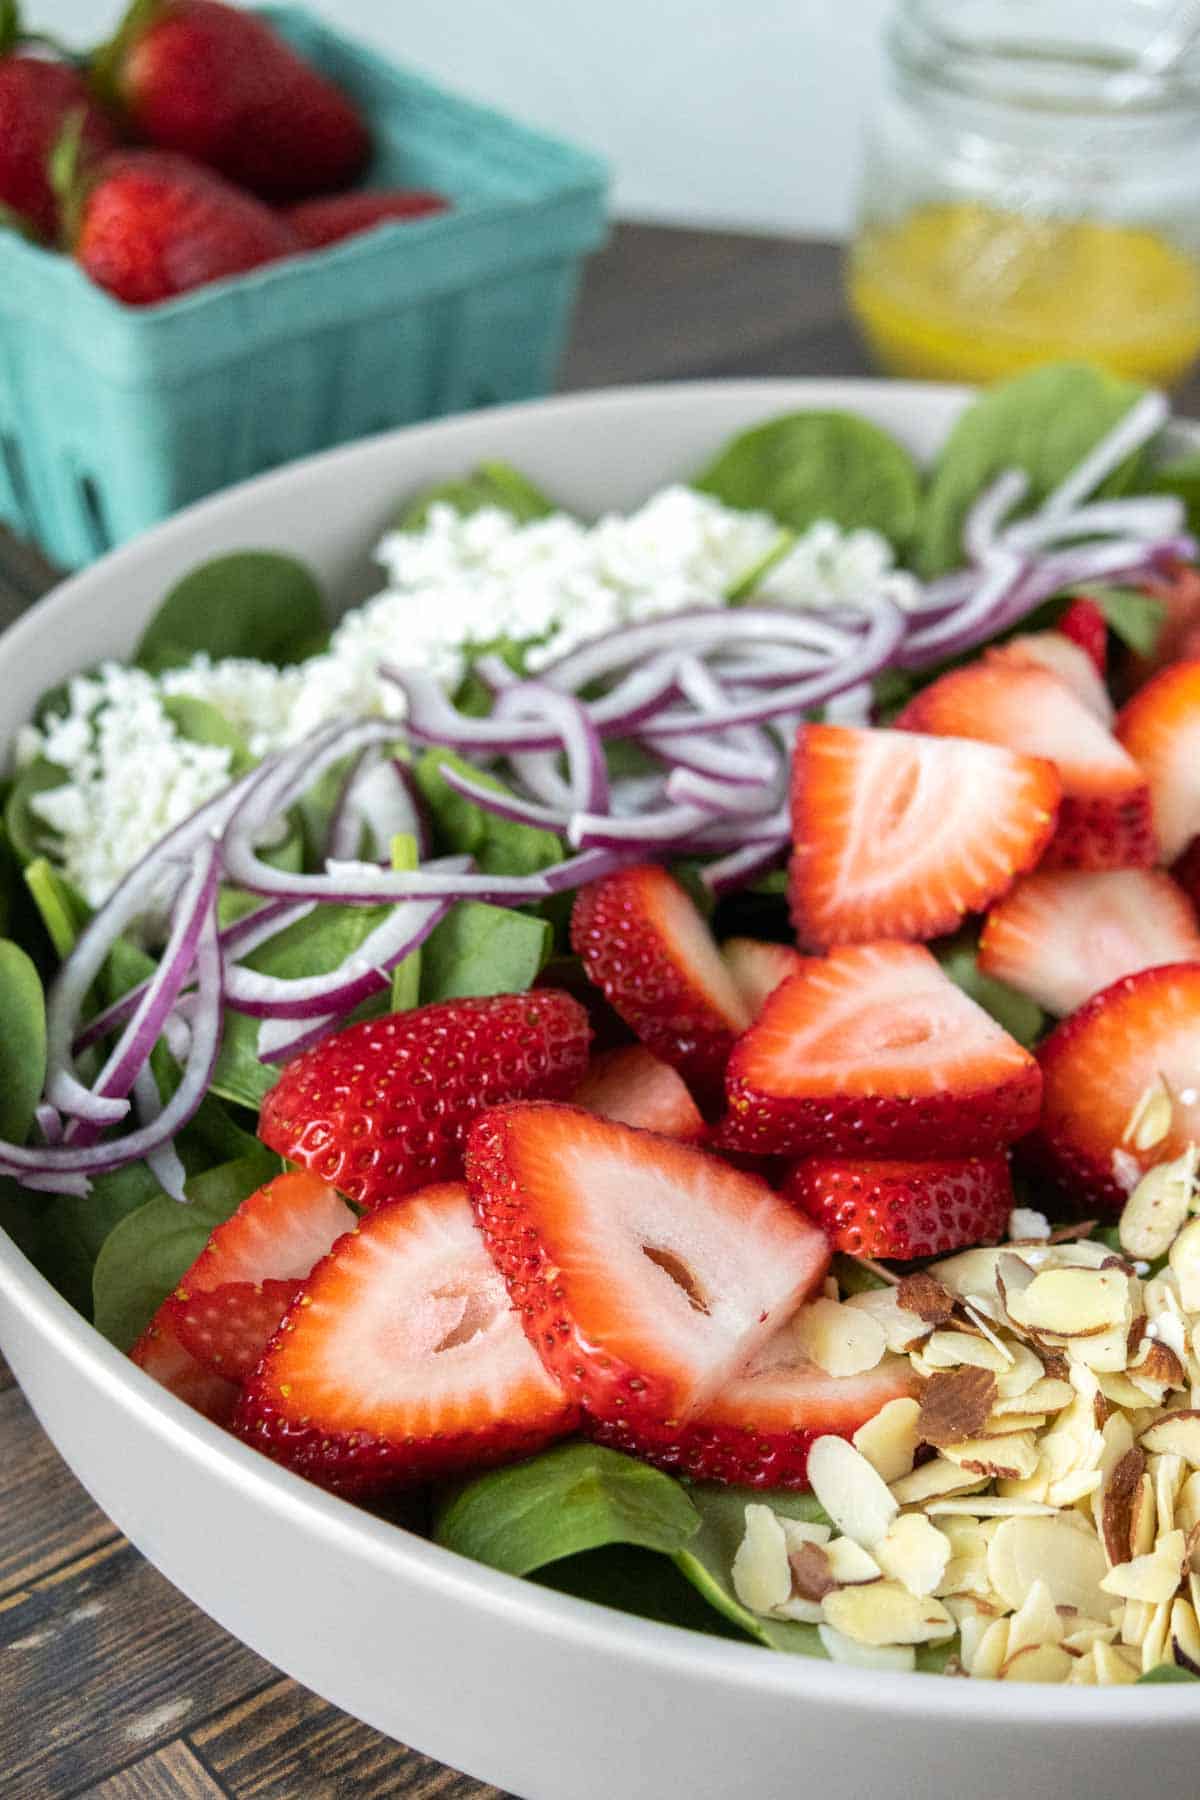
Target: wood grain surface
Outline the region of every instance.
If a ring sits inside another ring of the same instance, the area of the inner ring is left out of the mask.
[[[10,1375],[0,1363],[0,1795],[7,1800],[385,1800],[486,1800],[497,1793],[379,1735],[300,1687],[234,1640],[174,1590],[115,1530],[70,1475],[33,1419]],[[791,240],[625,226],[589,267],[563,378],[565,388],[716,375],[858,374],[870,369],[844,311],[836,247]],[[40,556],[0,530],[0,628],[46,589],[54,573]],[[1179,396],[1183,410],[1200,411],[1200,379]]]

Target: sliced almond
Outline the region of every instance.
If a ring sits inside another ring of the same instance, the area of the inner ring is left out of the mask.
[[[1138,1679],[1139,1669],[1123,1656],[1117,1647],[1097,1640],[1091,1652],[1095,1667],[1098,1684],[1103,1686],[1132,1684]]]
[[[1072,1402],[1076,1391],[1068,1380],[1049,1378],[1042,1378],[1029,1387],[1024,1393],[1011,1397],[998,1397],[992,1410],[999,1416],[1012,1412],[1035,1411],[1045,1413],[1060,1411]],[[1002,1395],[1004,1383],[1002,1376],[998,1380],[998,1394]]]
[[[793,1577],[793,1593],[796,1598],[819,1604],[838,1584],[824,1547],[808,1542],[791,1551],[789,1559]]]
[[[1097,1676],[1093,1650],[1089,1645],[1082,1654],[1075,1657],[1071,1671],[1067,1679],[1067,1685],[1097,1685]]]
[[[1011,1618],[1008,1648],[1008,1659],[1030,1646],[1061,1643],[1064,1634],[1062,1622],[1056,1604],[1048,1586],[1039,1578],[1033,1582],[1021,1605]]]
[[[1152,1149],[1170,1134],[1173,1117],[1173,1098],[1165,1079],[1160,1072],[1154,1082],[1145,1088],[1137,1101],[1124,1130],[1122,1141],[1136,1151],[1143,1152]]]
[[[1170,1624],[1173,1601],[1166,1601],[1155,1607],[1141,1646],[1141,1671],[1146,1673],[1163,1663],[1173,1660],[1171,1647]]]
[[[1016,1433],[1030,1432],[1036,1434],[1043,1430],[1047,1424],[1047,1415],[1043,1413],[1014,1413],[1002,1416],[993,1410],[984,1424],[979,1435],[983,1437],[993,1437]]]
[[[1134,1383],[1123,1372],[1098,1372],[1098,1378],[1102,1392],[1111,1405],[1135,1412],[1146,1407],[1150,1403],[1145,1391]]]
[[[1067,1353],[1072,1366],[1082,1365],[1098,1372],[1121,1372],[1125,1367],[1128,1356],[1128,1342],[1127,1329],[1120,1324],[1106,1331],[1091,1334],[1074,1336],[1067,1340]]]
[[[1073,1667],[1073,1658],[1057,1644],[1030,1645],[1009,1656],[1000,1671],[999,1679],[1031,1682],[1061,1684],[1067,1680]]]
[[[817,1628],[821,1642],[830,1660],[843,1665],[870,1670],[909,1672],[915,1669],[916,1649],[907,1645],[871,1645],[856,1641],[823,1621]]]
[[[1190,1600],[1176,1599],[1173,1604],[1171,1614],[1170,1633],[1175,1661],[1182,1667],[1200,1676],[1200,1623]]]
[[[879,1475],[863,1455],[844,1439],[825,1435],[815,1441],[809,1453],[807,1472],[812,1490],[822,1508],[841,1533],[868,1549],[885,1536],[898,1512],[899,1504]]]
[[[834,1377],[851,1377],[865,1373],[878,1366],[887,1348],[886,1336],[880,1323],[868,1313],[846,1306],[835,1300],[820,1298],[801,1308],[792,1321],[791,1330],[804,1354],[822,1370]]]
[[[941,1329],[934,1332],[922,1349],[922,1359],[932,1370],[951,1369],[968,1364],[997,1374],[1009,1367],[1009,1358],[1004,1349],[985,1336],[968,1333],[962,1330]]]
[[[1197,1160],[1195,1146],[1189,1146],[1182,1156],[1170,1162],[1155,1165],[1142,1176],[1126,1201],[1119,1223],[1120,1242],[1127,1255],[1151,1263],[1166,1254],[1175,1237],[1186,1221],[1194,1189]]]
[[[874,1554],[884,1575],[898,1581],[914,1596],[933,1595],[945,1572],[952,1552],[949,1539],[921,1513],[901,1514],[894,1522],[887,1535],[875,1546]]]
[[[1132,1541],[1132,1513],[1134,1498],[1140,1486],[1146,1465],[1145,1453],[1138,1447],[1132,1447],[1120,1458],[1104,1483],[1101,1522],[1101,1536],[1110,1565],[1117,1565],[1128,1561],[1133,1554]]]
[[[1062,1640],[1063,1647],[1074,1654],[1081,1655],[1090,1651],[1096,1642],[1112,1643],[1116,1635],[1116,1627],[1093,1620],[1074,1621],[1071,1629],[1066,1632]]]
[[[1015,1480],[1031,1477],[1038,1466],[1039,1451],[1032,1433],[1021,1432],[998,1437],[970,1439],[943,1447],[946,1458],[966,1471],[992,1479]]]
[[[1001,1248],[972,1249],[958,1253],[931,1266],[930,1272],[961,1300],[976,1295],[995,1295],[997,1291],[997,1269],[1000,1258],[1010,1253]]]
[[[1013,1360],[1006,1368],[997,1374],[997,1405],[1024,1399],[1034,1387],[1045,1380],[1045,1371],[1041,1359],[1033,1349],[1024,1343],[1013,1341],[1008,1347]]]
[[[940,1642],[954,1636],[956,1629],[953,1619],[937,1599],[914,1596],[897,1582],[885,1580],[868,1585],[844,1588],[828,1595],[823,1603],[827,1623],[855,1642],[876,1646]]]
[[[1117,1328],[1127,1329],[1130,1307],[1128,1280],[1119,1270],[1054,1268],[1038,1273],[1026,1288],[1007,1291],[1006,1305],[1010,1318],[1021,1328],[1066,1339],[1092,1336]]]
[[[897,1304],[904,1310],[914,1313],[927,1325],[940,1325],[950,1318],[954,1310],[955,1296],[928,1270],[907,1275],[903,1277],[896,1291]]]
[[[1164,1453],[1182,1457],[1192,1468],[1200,1468],[1200,1411],[1188,1410],[1173,1411],[1142,1433],[1140,1440],[1143,1448],[1149,1452]]]
[[[782,1525],[773,1510],[766,1505],[750,1503],[745,1508],[745,1532],[733,1561],[731,1574],[735,1595],[750,1611],[765,1614],[788,1601],[792,1592],[792,1572]]]
[[[1047,1491],[1048,1501],[1057,1508],[1065,1508],[1073,1506],[1097,1493],[1103,1483],[1099,1470],[1090,1471],[1082,1470],[1068,1474],[1049,1483]]]
[[[789,1556],[809,1543],[824,1547],[833,1535],[830,1525],[804,1520],[796,1520],[780,1515],[779,1520],[784,1533]]]
[[[994,1399],[996,1387],[995,1375],[988,1368],[967,1366],[934,1374],[926,1381],[921,1396],[918,1433],[921,1440],[938,1448],[972,1439],[977,1436],[987,1419]]]
[[[880,1579],[882,1572],[881,1566],[874,1556],[851,1538],[843,1537],[833,1539],[827,1549],[827,1560],[835,1586],[859,1585]]]
[[[1193,1219],[1182,1228],[1171,1247],[1169,1255],[1169,1265],[1177,1279],[1181,1304],[1187,1313],[1200,1313],[1200,1219]]]
[[[1190,1534],[1200,1522],[1200,1471],[1195,1471],[1186,1478],[1176,1499],[1175,1516],[1180,1527]]]
[[[1186,1373],[1183,1362],[1177,1353],[1161,1338],[1146,1336],[1142,1341],[1136,1355],[1127,1366],[1127,1377],[1138,1384],[1145,1382],[1161,1388],[1181,1388],[1185,1385]]]
[[[921,1404],[914,1398],[902,1397],[888,1402],[877,1414],[854,1433],[852,1442],[885,1482],[890,1483],[911,1472],[919,1442],[918,1425]]]
[[[891,1484],[891,1492],[898,1506],[916,1505],[931,1499],[981,1489],[985,1484],[985,1480],[940,1456],[915,1468],[910,1474]]]
[[[1115,1566],[1106,1573],[1099,1585],[1105,1593],[1124,1599],[1140,1601],[1151,1606],[1158,1606],[1173,1599],[1179,1586],[1185,1549],[1184,1534],[1179,1531],[1168,1531],[1160,1539],[1152,1552]]]
[[[1082,1616],[1104,1618],[1108,1605],[1100,1584],[1107,1569],[1103,1550],[1092,1530],[1080,1531],[1062,1515],[1050,1517],[1011,1517],[1001,1521],[989,1544],[988,1567],[992,1587],[1014,1610],[1019,1608],[1033,1583],[1040,1578],[1047,1584],[1056,1606],[1072,1606]]]
[[[1159,1453],[1151,1456],[1149,1464],[1154,1483],[1156,1515],[1156,1532],[1159,1537],[1175,1527],[1175,1496],[1182,1483],[1185,1466],[1181,1458],[1173,1454]]]
[[[1159,1531],[1154,1480],[1148,1468],[1134,1494],[1131,1512],[1131,1558],[1150,1554]]]
[[[895,1297],[896,1288],[870,1290],[847,1297],[842,1303],[849,1310],[863,1313],[874,1319],[883,1331],[887,1348],[896,1354],[907,1354],[928,1336],[929,1328],[914,1314],[900,1308]]]
[[[975,1496],[958,1496],[930,1501],[924,1509],[931,1518],[949,1518],[955,1516],[965,1516],[983,1518],[1053,1516],[1058,1509],[1050,1504],[1022,1498],[982,1494]]]
[[[1009,1629],[1009,1619],[996,1619],[982,1634],[969,1667],[969,1674],[976,1679],[998,1679],[1006,1660]]]

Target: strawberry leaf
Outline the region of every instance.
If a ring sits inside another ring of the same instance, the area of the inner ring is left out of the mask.
[[[525,1575],[566,1558],[609,1545],[634,1545],[672,1555],[700,1530],[700,1518],[682,1486],[669,1476],[613,1450],[583,1442],[570,1442],[557,1446],[524,1463],[486,1474],[456,1489],[438,1508],[433,1535],[437,1543],[512,1575]]]

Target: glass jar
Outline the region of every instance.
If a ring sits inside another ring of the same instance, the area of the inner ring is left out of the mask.
[[[1198,8],[1149,0],[900,0],[887,35],[888,87],[869,141],[848,278],[852,307],[879,362],[894,375],[985,381],[1037,363],[1064,358],[1089,360],[1123,375],[1165,385],[1179,379],[1200,352],[1200,53],[1181,54],[1185,14],[1196,20]]]

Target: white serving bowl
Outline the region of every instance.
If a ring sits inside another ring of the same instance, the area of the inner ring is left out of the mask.
[[[1033,1800],[1124,1800],[1196,1793],[1200,1750],[1200,1699],[1188,1688],[1067,1689],[860,1672],[642,1621],[493,1572],[361,1512],[267,1461],[175,1400],[101,1338],[41,1277],[0,1231],[0,1343],[44,1428],[97,1503],[169,1579],[238,1638],[315,1691],[389,1735],[528,1800],[723,1800],[735,1795],[780,1800],[807,1789],[827,1800],[948,1800],[979,1791]],[[371,591],[370,550],[400,496],[494,456],[511,461],[580,513],[627,507],[698,466],[728,434],[789,408],[847,407],[891,430],[923,458],[936,447],[964,401],[958,390],[891,383],[777,380],[647,387],[552,400],[412,428],[299,463],[199,505],[64,584],[0,639],[0,745],[52,683],[102,656],[128,654],[166,587],[201,559],[238,547],[282,548],[309,560],[343,603]]]

